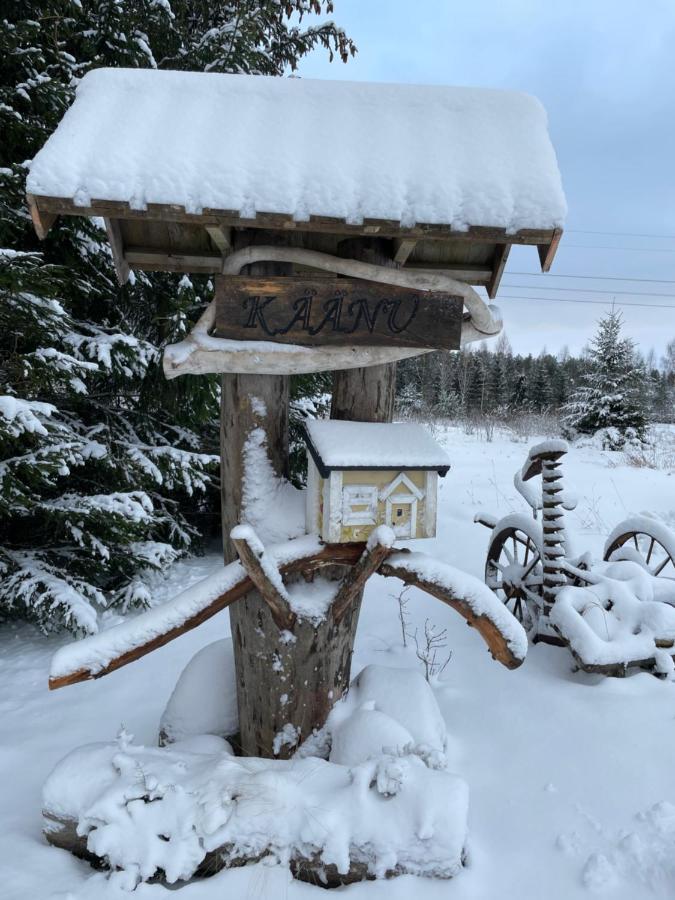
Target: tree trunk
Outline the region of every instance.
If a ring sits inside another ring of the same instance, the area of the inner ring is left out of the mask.
[[[351,658],[360,608],[361,592],[336,623],[331,613],[318,623],[297,619],[292,632],[279,630],[268,607],[256,591],[229,607],[236,671],[239,720],[239,751],[246,756],[289,758],[301,743],[324,725],[330,708],[349,686]],[[249,435],[257,428],[264,428],[272,466],[278,475],[288,476],[288,402],[289,378],[282,376],[223,375],[222,383],[221,430],[221,487],[224,554],[227,563],[236,557],[229,533],[240,520],[243,476],[243,450]],[[395,364],[338,373],[334,417],[375,421],[390,421],[393,411]],[[249,267],[248,275],[286,274],[284,265],[264,263]],[[345,576],[346,568],[332,565],[319,575],[333,580]],[[241,247],[252,239],[245,234],[239,238]],[[257,239],[267,243],[267,236]]]
[[[391,422],[393,417],[396,380],[396,362],[370,367],[336,371],[333,376],[333,389],[331,411],[331,419],[373,422]],[[374,264],[393,267],[391,242],[380,239],[359,238],[342,241],[338,250],[341,256],[360,260]]]
[[[288,422],[289,376],[224,374],[221,383],[221,511],[224,559],[227,564],[238,557],[229,536],[232,528],[240,522],[242,504],[243,468],[243,450],[251,433],[261,427],[266,433],[268,454],[275,474],[288,477]]]

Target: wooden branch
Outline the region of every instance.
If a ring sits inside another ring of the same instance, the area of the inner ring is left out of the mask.
[[[243,575],[241,579],[232,588],[215,598],[199,611],[186,619],[179,625],[156,637],[125,652],[113,659],[104,667],[94,672],[86,668],[82,668],[75,671],[49,680],[49,689],[53,690],[73,684],[102,677],[124,666],[137,660],[177,638],[206,621],[256,588],[249,576]],[[292,560],[278,568],[282,577],[301,572],[311,572],[336,564],[353,566],[362,554],[365,544],[352,544],[324,545],[318,552]],[[143,613],[135,620],[140,622],[147,613]]]
[[[486,643],[493,658],[501,663],[509,669],[514,669],[522,665],[523,659],[514,654],[508,644],[505,636],[493,621],[485,615],[477,615],[466,600],[455,596],[446,588],[434,582],[428,581],[420,574],[404,566],[398,566],[385,561],[380,567],[379,573],[387,577],[397,577],[405,583],[417,587],[445,603],[461,615],[471,627],[475,627]]]
[[[392,551],[391,544],[383,543],[377,543],[373,546],[367,545],[364,551],[356,564],[347,574],[343,580],[331,607],[333,618],[336,624],[340,622],[356,596],[365,585],[368,578],[377,571],[386,558]]]
[[[296,616],[292,611],[287,599],[273,582],[263,563],[265,556],[265,549],[251,528],[247,526],[236,526],[231,533],[231,538],[241,561],[249,577],[269,607],[274,621],[280,630],[291,630],[296,620]],[[272,562],[268,559],[268,565]]]
[[[118,219],[104,218],[106,230],[111,247],[114,265],[119,285],[124,285],[128,280],[130,273],[130,267],[125,257],[121,228]]]

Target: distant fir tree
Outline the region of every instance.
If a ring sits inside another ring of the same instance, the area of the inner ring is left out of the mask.
[[[637,356],[634,341],[621,337],[622,319],[620,312],[611,311],[600,320],[588,354],[589,369],[563,409],[565,430],[570,434],[593,434],[603,431],[603,443],[610,449],[620,449],[628,439],[644,440],[647,421],[645,412],[646,394],[646,382],[644,368]]]
[[[42,244],[36,241],[25,206],[26,168],[72,102],[77,83],[88,70],[101,66],[142,67],[281,75],[317,46],[344,60],[356,50],[347,36],[331,22],[305,27],[305,14],[332,12],[331,0],[232,0],[228,3],[187,0],[15,0],[4,4],[0,25],[0,360],[0,616],[31,619],[47,632],[64,626],[74,632],[95,632],[100,609],[143,605],[151,602],[147,571],[161,568],[197,542],[201,516],[217,509],[218,383],[205,377],[165,382],[159,365],[163,345],[181,338],[211,298],[212,286],[206,279],[157,274],[140,274],[122,289],[118,288],[102,223],[63,217]]]

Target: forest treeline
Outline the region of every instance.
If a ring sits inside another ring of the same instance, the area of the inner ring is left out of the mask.
[[[408,417],[439,417],[451,419],[478,418],[507,419],[514,413],[548,413],[560,417],[594,366],[588,351],[575,356],[566,350],[554,355],[544,350],[538,355],[513,353],[508,337],[504,333],[495,344],[470,345],[456,352],[438,352],[404,360],[398,365],[397,402],[399,414]],[[637,353],[634,357],[635,384],[647,421],[675,422],[675,339],[669,343],[665,357],[659,359],[653,351],[644,357]]]

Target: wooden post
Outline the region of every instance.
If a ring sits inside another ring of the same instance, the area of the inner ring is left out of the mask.
[[[239,749],[245,755],[285,758],[291,756],[299,744],[322,726],[333,704],[349,687],[351,658],[363,591],[349,591],[349,602],[341,603],[338,619],[331,613],[318,623],[306,619],[282,620],[258,592],[252,592],[229,608],[236,668],[239,723]],[[277,475],[288,475],[288,376],[223,375],[222,384],[221,427],[221,480],[224,551],[226,562],[235,559],[235,547],[228,537],[233,528],[240,523],[244,469],[243,450],[250,435],[256,428],[264,428],[270,461]],[[332,417],[371,421],[392,421],[395,383],[395,364],[338,373]],[[263,263],[249,267],[249,275],[286,275],[284,265]],[[235,248],[256,241],[271,242],[269,234],[235,233]],[[368,247],[371,261],[391,260],[378,245]],[[345,576],[348,569],[333,565],[321,575],[333,579]],[[345,241],[344,256],[353,249]]]
[[[372,422],[391,422],[393,418],[396,381],[396,362],[370,367],[336,371],[333,376],[333,391],[331,409],[331,418],[335,419]],[[396,266],[391,253],[396,249],[389,246],[389,242],[379,239],[367,239],[362,238],[342,241],[339,248],[340,255],[380,265]]]

